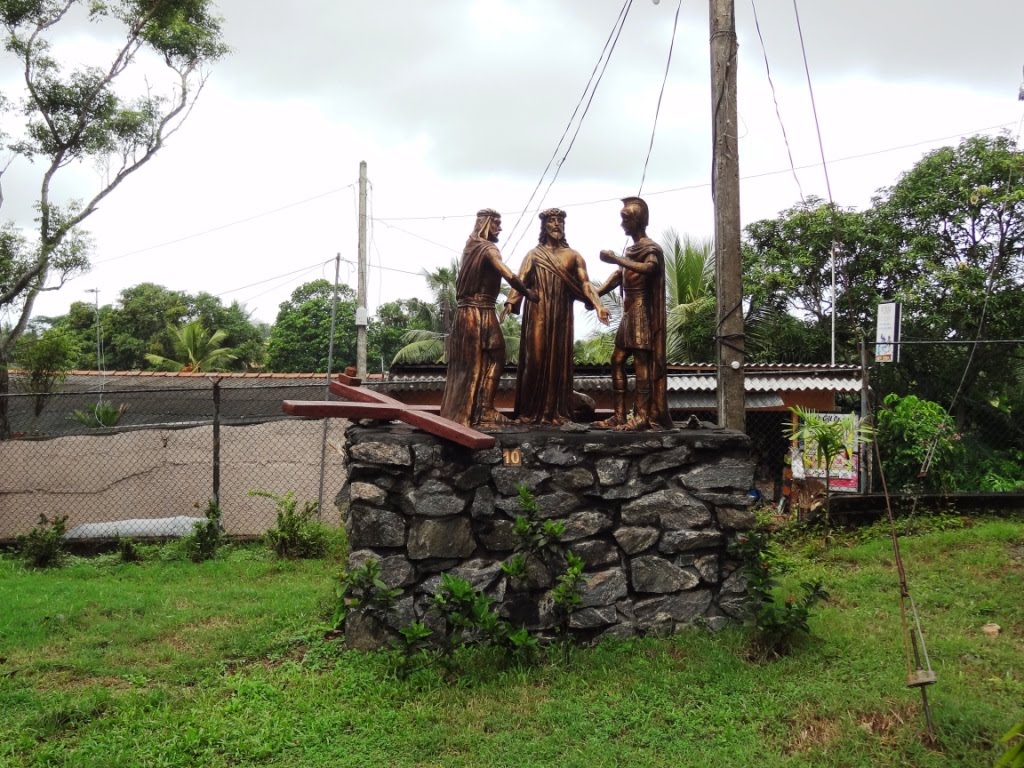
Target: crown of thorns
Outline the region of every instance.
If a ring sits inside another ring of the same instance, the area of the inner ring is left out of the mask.
[[[477,215],[478,218],[483,217],[496,218],[500,218],[501,214],[495,210],[488,208],[478,210]]]
[[[557,208],[549,208],[539,214],[539,218],[544,221],[550,218],[556,218],[562,220],[566,219],[566,212]]]

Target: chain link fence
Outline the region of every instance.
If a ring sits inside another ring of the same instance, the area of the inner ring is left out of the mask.
[[[14,393],[6,396],[12,436],[0,444],[0,542],[28,533],[44,514],[50,519],[66,515],[69,538],[106,539],[119,537],[158,538],[189,533],[195,520],[202,518],[211,499],[219,502],[225,534],[239,538],[258,536],[274,525],[277,513],[272,499],[249,496],[249,490],[261,490],[280,495],[292,492],[301,500],[322,498],[321,519],[333,525],[339,522],[333,501],[344,481],[343,448],[345,420],[299,420],[283,416],[280,403],[285,399],[323,400],[324,382],[270,384],[200,377],[167,387],[158,379],[126,389],[92,386],[44,396]]]
[[[301,420],[282,415],[282,400],[323,400],[326,388],[322,377],[183,377],[70,376],[62,392],[44,396],[17,392],[4,396],[13,437],[0,441],[0,543],[29,532],[42,514],[51,518],[67,515],[70,535],[85,538],[158,537],[188,533],[213,498],[220,502],[226,534],[236,537],[259,536],[275,523],[274,501],[248,495],[253,490],[296,494],[300,501],[320,498],[323,521],[339,524],[334,499],[344,480],[344,420]],[[1021,345],[983,344],[974,349],[949,345],[905,345],[898,363],[871,366],[872,411],[891,491],[898,493],[1024,493],[1024,349]],[[764,500],[775,503],[795,492],[791,449],[783,429],[793,418],[786,408],[749,409],[745,418],[755,460],[755,488]],[[882,490],[872,449],[868,451],[854,483],[834,490],[868,493]],[[833,407],[811,409],[861,416],[860,392],[836,393]],[[714,411],[702,408],[691,413],[713,423]],[[896,399],[885,402],[884,393],[895,393]]]

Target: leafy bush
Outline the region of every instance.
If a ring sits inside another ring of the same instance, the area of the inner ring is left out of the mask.
[[[877,412],[877,442],[888,485],[893,491],[910,491],[947,492],[957,490],[963,487],[965,452],[954,423],[939,404],[909,395],[903,397],[890,393],[884,400],[884,407]]]
[[[182,539],[182,546],[189,559],[195,562],[202,562],[213,558],[223,543],[223,530],[220,523],[222,515],[219,505],[213,500],[209,501],[205,514],[206,520],[196,522],[192,533]]]
[[[742,560],[750,597],[749,622],[752,628],[752,653],[756,658],[765,659],[790,654],[799,636],[811,633],[808,621],[815,605],[830,598],[819,580],[800,583],[801,595],[789,595],[780,600],[776,593],[780,585],[777,577],[788,570],[787,564],[772,540],[765,520],[761,518],[753,529],[738,536],[732,550]]]
[[[390,588],[381,578],[381,568],[378,560],[370,559],[360,568],[344,572],[341,576],[335,590],[337,603],[333,618],[334,627],[340,628],[350,613],[356,612],[381,619],[401,594],[401,589]]]
[[[90,408],[81,410],[75,410],[68,418],[78,422],[89,428],[111,428],[117,425],[128,408],[127,404],[114,405],[112,402],[100,400],[96,405]]]
[[[64,536],[66,532],[67,515],[61,516],[50,519],[44,514],[40,514],[38,523],[27,535],[16,537],[16,544],[19,552],[26,561],[33,567],[39,568],[56,567],[61,564],[66,553]]]
[[[264,533],[264,540],[279,558],[306,559],[323,557],[328,552],[332,536],[329,528],[315,519],[319,511],[318,502],[311,500],[305,502],[301,510],[298,509],[298,501],[294,493],[290,491],[282,496],[266,491],[254,490],[249,492],[250,496],[269,498],[275,502],[277,509],[276,526]]]

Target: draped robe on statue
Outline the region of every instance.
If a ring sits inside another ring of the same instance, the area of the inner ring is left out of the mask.
[[[584,294],[578,277],[561,264],[550,247],[542,245],[530,251],[524,259],[519,275],[525,284],[539,293],[539,302],[527,302],[522,314],[522,332],[519,352],[515,406],[515,413],[521,423],[562,424],[573,420],[573,383],[574,301],[578,300],[592,306]],[[514,290],[507,298],[513,312],[517,312],[523,297]],[[575,252],[565,248],[573,255],[573,262],[579,256]]]
[[[447,342],[448,374],[440,411],[441,416],[466,425],[476,424],[479,420],[482,392],[489,362],[486,351],[505,347],[495,310],[501,276],[489,265],[486,256],[489,249],[494,249],[500,262],[497,246],[489,240],[475,236],[470,238],[463,253],[456,286],[457,306],[452,331]]]

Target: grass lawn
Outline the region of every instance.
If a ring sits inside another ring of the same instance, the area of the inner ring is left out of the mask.
[[[740,627],[712,635],[699,629],[671,638],[629,641],[575,651],[567,665],[556,653],[548,663],[523,669],[504,666],[485,651],[468,652],[461,661],[466,674],[452,681],[432,667],[402,682],[389,673],[387,655],[346,652],[324,637],[338,564],[326,561],[278,562],[258,548],[230,548],[215,560],[198,565],[152,558],[140,564],[121,563],[114,554],[74,560],[60,570],[32,572],[8,556],[0,564],[0,766],[466,766],[698,766],[702,768],[749,766],[992,766],[1002,751],[996,740],[1024,711],[1024,522],[980,519],[967,527],[904,538],[903,554],[939,684],[928,689],[938,740],[926,743],[918,691],[905,688],[895,573],[888,539],[863,535],[823,547],[798,538],[786,548],[797,569],[792,579],[822,578],[833,599],[812,618],[813,635],[791,656],[766,664],[748,660]],[[991,621],[1002,627],[997,637],[986,636],[980,628]]]

